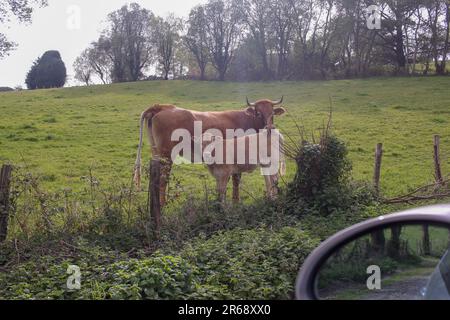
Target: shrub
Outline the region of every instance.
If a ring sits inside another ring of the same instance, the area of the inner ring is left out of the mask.
[[[46,51],[43,56],[39,58],[35,61],[27,75],[26,80],[27,87],[31,90],[45,88],[56,88],[63,87],[66,81],[67,74],[65,65],[61,58],[59,51]]]
[[[322,135],[319,144],[307,142],[303,142],[296,155],[295,159],[297,166],[297,171],[293,180],[288,186],[286,196],[286,200],[288,203],[288,211],[298,214],[305,213],[318,212],[325,215],[354,209],[358,209],[363,205],[369,205],[374,199],[374,194],[371,188],[366,184],[358,183],[351,180],[351,172],[352,168],[351,163],[347,157],[348,152],[344,142],[332,135],[326,133]]]

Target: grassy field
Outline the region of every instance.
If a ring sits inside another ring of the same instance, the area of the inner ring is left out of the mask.
[[[298,121],[309,132],[317,131],[327,119],[330,96],[333,102],[333,123],[336,134],[347,143],[354,166],[354,176],[358,179],[371,179],[375,144],[383,141],[385,152],[382,170],[382,187],[385,193],[393,195],[433,179],[432,142],[434,134],[441,134],[442,164],[444,174],[450,173],[450,77],[430,77],[426,78],[387,78],[310,82],[232,83],[179,81],[143,82],[112,85],[4,93],[0,93],[0,163],[10,162],[26,166],[32,171],[40,174],[46,186],[51,189],[71,188],[80,189],[83,184],[81,177],[86,176],[91,168],[96,176],[103,182],[117,181],[130,182],[138,140],[138,120],[141,112],[147,107],[156,103],[172,103],[185,108],[200,110],[222,110],[243,108],[246,96],[253,100],[261,98],[277,99],[284,94],[288,114],[276,120],[277,127],[287,134],[294,136],[298,133],[294,120]],[[174,172],[179,182],[179,191],[194,187],[200,191],[203,187],[198,174],[206,174],[206,169],[196,166],[187,168],[175,168]],[[263,191],[263,179],[256,173],[244,180],[245,197]],[[143,159],[148,160],[150,156],[147,143]],[[293,174],[293,163],[289,163],[288,172]],[[207,182],[212,188],[213,180],[208,176]]]

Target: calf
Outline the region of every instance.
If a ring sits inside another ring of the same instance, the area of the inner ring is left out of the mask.
[[[279,174],[285,175],[285,158],[283,150],[284,140],[283,136],[276,130],[263,130],[258,133],[224,140],[221,136],[213,135],[208,132],[202,135],[202,140],[194,139],[196,143],[201,143],[203,148],[202,154],[203,160],[210,172],[216,178],[217,186],[218,200],[223,203],[226,197],[227,185],[231,177],[239,177],[239,179],[233,179],[233,202],[239,202],[239,186],[242,173],[249,173],[254,171],[257,167],[261,167],[261,174],[264,175],[267,195],[271,199],[277,198],[278,190],[277,186]]]

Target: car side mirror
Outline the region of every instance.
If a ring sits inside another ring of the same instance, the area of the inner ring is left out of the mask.
[[[416,209],[380,217],[358,224],[336,234],[321,244],[305,261],[297,279],[296,288],[296,299],[307,300],[418,300],[424,299],[439,300],[450,300],[450,204]]]

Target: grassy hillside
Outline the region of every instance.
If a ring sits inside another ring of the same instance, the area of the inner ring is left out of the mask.
[[[101,181],[130,181],[138,140],[138,121],[140,113],[147,107],[156,103],[172,103],[185,108],[200,110],[221,110],[242,108],[247,95],[250,99],[267,98],[275,99],[285,95],[285,106],[289,114],[277,119],[276,124],[282,131],[294,136],[297,132],[294,118],[310,132],[321,127],[326,119],[329,106],[329,96],[333,100],[335,132],[348,144],[356,178],[371,179],[373,163],[373,150],[377,142],[383,142],[385,150],[382,175],[382,187],[386,193],[394,194],[432,179],[432,134],[442,135],[443,173],[450,173],[450,77],[431,77],[426,78],[380,78],[376,79],[308,82],[232,83],[179,81],[130,83],[113,85],[47,90],[0,93],[0,163],[9,162],[28,166],[31,171],[41,174],[47,186],[52,189],[70,188],[79,189],[82,184],[80,177],[87,175],[90,167]],[[179,182],[180,191],[189,188],[203,188],[196,173],[206,173],[206,169],[197,166],[186,168],[176,168],[174,172]],[[257,173],[244,179],[244,189],[250,193],[257,193],[263,189],[263,179]],[[148,143],[143,158],[149,160]],[[289,164],[289,173],[293,173],[293,165]],[[208,184],[212,186],[213,180],[208,176]]]

